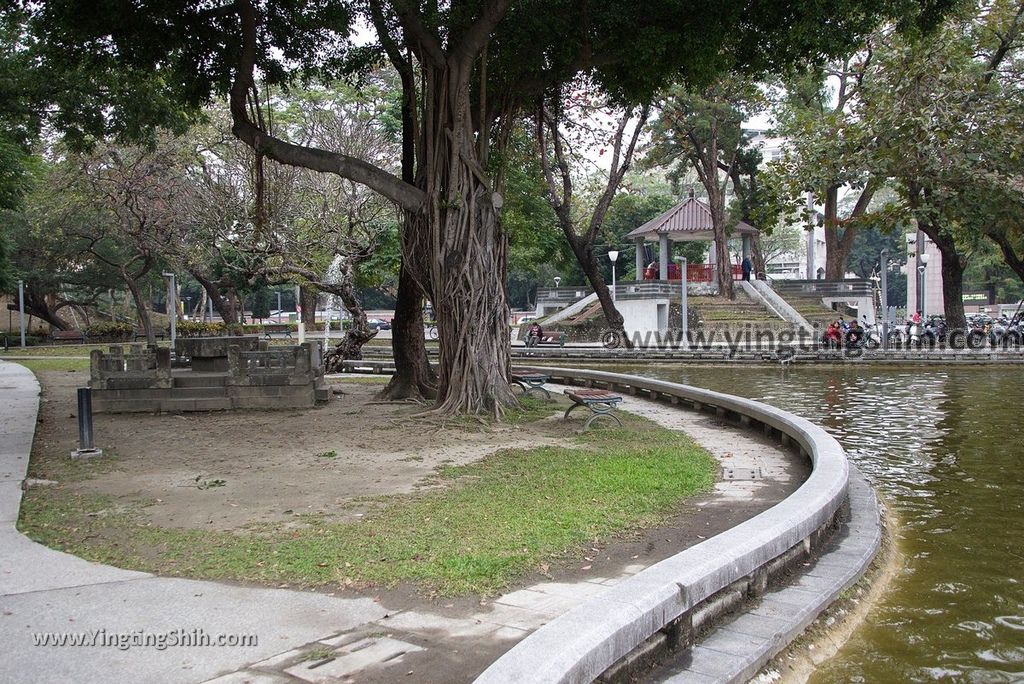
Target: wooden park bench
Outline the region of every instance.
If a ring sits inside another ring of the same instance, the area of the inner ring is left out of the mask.
[[[519,386],[523,391],[523,396],[528,396],[532,393],[543,393],[546,398],[550,399],[550,393],[543,385],[550,380],[550,375],[541,373],[529,372],[513,372],[510,377],[511,379],[511,384]]]
[[[565,389],[564,394],[575,403],[565,411],[563,419],[567,419],[572,411],[577,407],[584,406],[590,409],[592,414],[583,425],[582,431],[587,430],[592,422],[602,417],[612,418],[620,428],[623,422],[613,412],[615,406],[624,400],[622,396],[606,390],[596,389]]]
[[[144,329],[136,329],[134,332],[134,341],[144,340],[148,338]],[[166,339],[168,333],[164,330],[154,330],[154,339]]]
[[[566,333],[559,331],[546,331],[538,337],[527,334],[526,341],[526,346],[530,347],[540,345],[557,345],[561,347],[565,347],[566,337]]]
[[[86,343],[87,339],[84,331],[78,330],[58,330],[56,329],[51,331],[51,340],[54,344],[67,342],[72,343]]]
[[[283,333],[287,339],[292,339],[292,329],[290,324],[265,324],[263,327],[264,336],[268,339],[270,339],[272,334],[279,333]]]

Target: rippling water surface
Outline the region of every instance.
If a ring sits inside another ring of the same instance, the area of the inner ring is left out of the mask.
[[[700,386],[761,400],[816,421],[838,438],[854,461],[895,508],[902,522],[898,540],[907,562],[888,593],[840,653],[811,680],[817,684],[840,682],[912,682],[917,681],[1024,682],[1024,414],[1021,403],[1024,375],[1017,367],[944,368],[796,367],[786,368],[647,365],[626,367],[617,370]]]

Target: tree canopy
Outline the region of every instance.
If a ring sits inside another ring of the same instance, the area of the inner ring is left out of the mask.
[[[239,0],[223,5],[201,0],[154,0],[144,3],[95,3],[90,0],[53,0],[15,5],[25,16],[25,46],[48,84],[53,122],[74,142],[116,133],[140,137],[156,123],[177,128],[191,121],[212,97],[229,95],[234,135],[253,148],[258,158],[335,174],[370,188],[404,209],[403,272],[416,282],[410,298],[431,297],[437,317],[440,349],[436,396],[441,413],[500,411],[517,402],[508,387],[507,308],[504,284],[508,241],[500,223],[506,172],[491,166],[492,153],[500,156],[521,113],[535,111],[542,99],[565,96],[583,86],[619,105],[646,104],[658,90],[676,81],[702,87],[727,71],[757,74],[841,54],[884,19],[910,26],[931,23],[953,0],[723,0],[712,5],[694,0],[462,0],[455,2],[408,0]],[[264,86],[341,76],[356,79],[384,61],[392,64],[401,82],[402,165],[400,174],[360,157],[278,137]],[[416,371],[425,354],[401,348],[422,332],[417,309],[399,303],[394,341],[397,376]],[[362,39],[368,25],[376,36]]]

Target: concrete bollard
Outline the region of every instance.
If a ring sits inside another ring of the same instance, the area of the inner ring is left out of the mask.
[[[80,448],[71,452],[71,458],[76,459],[89,458],[103,455],[102,450],[93,447],[93,420],[91,388],[86,387],[77,389],[78,413],[78,422],[80,441]]]

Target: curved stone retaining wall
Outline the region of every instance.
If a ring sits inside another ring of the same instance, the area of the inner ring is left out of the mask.
[[[708,621],[752,595],[761,594],[770,576],[781,573],[787,565],[806,556],[815,540],[835,523],[846,500],[850,469],[843,448],[825,430],[807,420],[759,402],[689,386],[641,377],[597,371],[545,367],[535,369],[551,375],[552,382],[601,387],[710,411],[753,428],[758,426],[810,457],[813,467],[810,477],[795,493],[774,507],[729,530],[654,565],[557,618],[526,638],[495,662],[476,680],[478,684],[589,682],[643,650],[659,632],[666,632],[677,642],[686,641]]]

